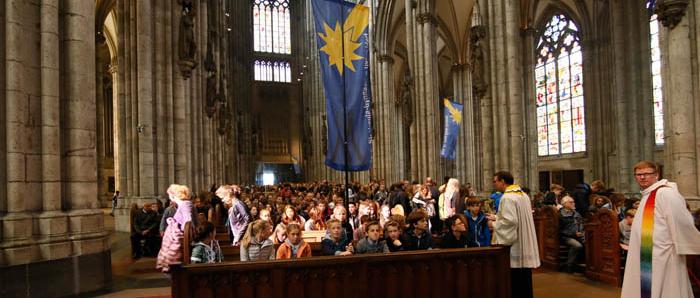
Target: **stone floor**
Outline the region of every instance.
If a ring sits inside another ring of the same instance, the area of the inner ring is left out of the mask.
[[[105,226],[111,233],[112,264],[113,280],[110,292],[98,297],[170,297],[170,282],[166,275],[162,274],[155,270],[155,258],[143,258],[133,262],[130,257],[130,242],[128,233],[120,232],[114,232],[114,220],[109,214],[110,209],[105,209]],[[586,297],[607,298],[620,297],[621,289],[586,279],[583,275],[562,273],[543,270],[536,270],[533,275],[534,291],[535,297],[552,298],[564,297],[571,298]]]

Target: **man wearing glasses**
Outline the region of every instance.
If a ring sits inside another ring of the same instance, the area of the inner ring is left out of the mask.
[[[679,192],[675,183],[670,182],[665,179],[659,180],[659,170],[657,165],[650,161],[640,161],[635,165],[634,170],[635,179],[642,190],[642,199],[638,210],[632,223],[628,254],[622,291],[622,297],[693,297],[692,290],[686,266],[686,254],[700,254],[700,234],[695,227],[692,216],[686,207],[686,201]]]
[[[512,174],[508,172],[502,171],[493,175],[493,187],[502,194],[500,205],[497,215],[487,215],[489,220],[493,222],[493,244],[510,246],[511,287],[513,297],[533,297],[532,278],[532,268],[540,267],[540,261],[530,199],[514,181]]]

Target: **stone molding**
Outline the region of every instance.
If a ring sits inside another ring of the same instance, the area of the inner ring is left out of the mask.
[[[521,28],[520,33],[522,34],[520,35],[526,37],[529,36],[535,36],[537,30],[534,28],[530,26],[526,26],[528,27]]]
[[[417,15],[416,19],[418,23],[422,25],[423,24],[427,23],[434,24],[434,25],[437,24],[437,20],[436,20],[435,16],[429,13],[422,13],[418,15]]]
[[[672,30],[682,19],[686,12],[687,7],[689,3],[689,0],[659,0],[656,2],[656,6],[654,10],[662,24]]]
[[[392,64],[396,61],[394,59],[391,55],[383,54],[377,57],[378,62],[382,63],[386,62]]]
[[[470,71],[471,69],[471,64],[467,63],[456,63],[451,66],[451,70],[454,72],[464,71],[465,70]]]

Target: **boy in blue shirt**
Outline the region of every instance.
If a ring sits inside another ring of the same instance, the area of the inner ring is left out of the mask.
[[[475,197],[471,197],[466,200],[467,210],[464,211],[465,216],[467,217],[469,229],[468,237],[472,238],[480,247],[490,246],[491,240],[491,233],[488,220],[485,214],[481,210],[482,203],[480,199]]]

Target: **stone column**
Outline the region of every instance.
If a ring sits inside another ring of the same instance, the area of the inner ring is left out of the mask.
[[[67,240],[68,226],[68,217],[61,209],[61,171],[60,148],[60,128],[59,79],[59,37],[58,33],[59,21],[58,0],[44,0],[41,5],[41,74],[42,128],[41,132],[42,156],[42,187],[43,211],[38,217],[39,229],[43,239],[39,245],[42,258],[48,260],[66,258],[72,253],[71,243]]]
[[[95,133],[96,124],[95,97],[95,82],[93,78],[95,66],[95,37],[94,26],[84,24],[94,24],[95,2],[67,1],[64,4],[64,23],[65,27],[63,45],[66,61],[64,73],[64,91],[66,117],[63,128],[63,152],[65,168],[64,185],[64,195],[70,208],[69,217],[71,238],[73,242],[73,253],[78,255],[97,254],[109,248],[108,239],[103,227],[103,212],[98,209],[96,171],[97,167]]]
[[[187,172],[188,166],[187,160],[188,152],[185,147],[189,140],[188,136],[186,115],[188,110],[186,100],[185,87],[188,81],[184,81],[182,76],[178,68],[170,66],[168,72],[173,84],[172,88],[173,100],[173,133],[176,137],[173,141],[174,163],[174,183],[189,185],[191,181]],[[172,17],[171,36],[172,44],[168,47],[169,51],[176,51],[179,38],[178,24],[181,13],[181,7],[174,2],[168,15]],[[179,58],[175,55],[170,54],[168,60],[170,65],[178,65]]]
[[[152,196],[157,193],[155,189],[156,170],[153,140],[154,136],[153,133],[157,123],[154,117],[154,95],[153,84],[154,80],[153,73],[154,66],[153,61],[154,34],[152,23],[154,19],[153,7],[154,3],[147,1],[137,1],[135,6],[136,14],[136,49],[137,89],[135,96],[137,100],[137,123],[142,128],[138,133],[137,139],[139,156],[138,163],[139,178],[138,180],[140,196]]]
[[[697,109],[698,87],[697,65],[688,62],[695,59],[692,53],[697,53],[698,47],[698,40],[694,32],[698,30],[697,19],[700,14],[699,8],[688,11],[688,16],[684,17],[680,14],[680,21],[676,24],[664,20],[661,16],[668,12],[657,11],[664,26],[660,31],[662,54],[662,65],[666,65],[661,72],[664,79],[664,115],[666,142],[665,175],[677,183],[679,190],[686,198],[697,202],[699,193],[698,187],[700,187],[698,175],[700,165],[698,161],[698,132],[697,128],[700,123]]]
[[[525,159],[524,150],[527,132],[524,129],[524,116],[525,110],[524,97],[522,92],[523,88],[523,76],[521,48],[523,43],[520,37],[519,24],[519,4],[511,1],[504,2],[505,8],[505,23],[504,38],[506,43],[504,60],[507,67],[507,83],[506,106],[509,125],[507,133],[509,137],[508,141],[509,153],[508,157],[510,160],[508,168],[519,183],[527,185],[528,181],[525,179]]]
[[[525,117],[523,132],[525,143],[523,147],[524,151],[524,157],[523,180],[522,184],[526,185],[534,191],[539,190],[538,155],[536,112],[535,90],[534,81],[535,76],[534,71],[535,56],[534,49],[536,31],[531,27],[521,29],[521,38],[523,46],[522,57],[523,71],[525,75],[523,90],[524,92],[523,97],[525,100]]]
[[[417,54],[416,28],[416,10],[414,6],[415,1],[407,0],[405,2],[406,39],[407,49],[407,61],[410,72],[409,74],[413,81],[412,90],[411,102],[406,104],[414,111],[413,115],[415,116],[417,112],[417,101],[419,90],[416,80],[418,76],[418,66],[416,58]],[[418,177],[418,146],[412,146],[407,149],[410,153],[410,168],[407,176],[401,178],[411,178]],[[414,119],[409,131],[410,136],[406,136],[413,142],[415,142],[419,139],[418,135],[417,122],[421,119]]]
[[[32,258],[31,251],[28,241],[32,235],[32,217],[26,211],[26,202],[29,198],[26,193],[27,185],[26,181],[28,141],[28,120],[25,116],[29,108],[29,104],[25,86],[29,77],[26,69],[30,61],[26,61],[24,57],[26,27],[30,21],[23,17],[25,6],[24,1],[14,0],[5,2],[5,62],[5,107],[6,167],[7,190],[6,195],[6,215],[0,217],[2,221],[2,240],[0,244],[0,249],[3,253],[0,259],[0,265],[7,265],[22,264],[30,262]]]
[[[477,186],[476,143],[474,109],[474,101],[472,91],[472,78],[470,65],[464,64],[457,64],[452,68],[453,74],[454,100],[464,105],[463,106],[461,127],[459,133],[457,150],[456,171],[455,176],[459,179],[462,184],[470,183],[473,186]]]
[[[393,141],[394,137],[400,133],[394,129],[396,125],[393,125],[401,115],[394,113],[394,90],[390,88],[392,67],[394,62],[392,56],[384,54],[378,56],[377,75],[380,84],[373,100],[377,112],[373,120],[375,125],[377,135],[375,137],[374,144],[374,150],[379,152],[376,162],[379,169],[377,178],[382,178],[388,181],[394,181],[397,179],[394,166],[398,158],[398,152],[400,150]]]
[[[411,158],[417,158],[417,170],[412,172],[411,179],[421,179],[426,176],[441,177],[439,154],[439,137],[441,130],[439,126],[438,110],[437,55],[435,46],[436,40],[435,30],[436,22],[434,15],[430,12],[432,8],[428,4],[419,1],[420,13],[416,18],[416,30],[418,42],[416,53],[416,89],[414,122],[416,138],[411,137]]]

